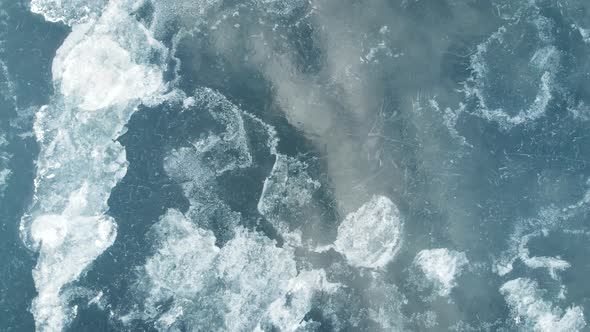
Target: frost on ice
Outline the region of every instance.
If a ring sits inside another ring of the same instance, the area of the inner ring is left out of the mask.
[[[420,251],[415,258],[414,265],[424,274],[425,278],[433,284],[434,288],[440,296],[448,296],[453,288],[456,286],[456,278],[461,274],[464,267],[469,263],[466,255],[462,252],[440,248]]]
[[[363,205],[356,211],[348,214],[341,224],[338,229],[338,236],[334,244],[334,248],[345,256],[348,262],[355,267],[376,268],[382,268],[394,258],[401,245],[402,222],[398,208],[390,199],[384,196],[373,196],[370,200]]]

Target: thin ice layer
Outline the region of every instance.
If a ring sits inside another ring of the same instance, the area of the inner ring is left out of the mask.
[[[433,249],[423,250],[418,253],[414,260],[414,265],[420,269],[424,275],[426,279],[432,283],[435,289],[440,296],[448,296],[453,288],[457,286],[456,279],[461,274],[463,269],[469,262],[465,253],[443,248]]]
[[[574,306],[569,308],[564,311],[551,303],[543,299],[544,292],[541,290],[536,282],[527,278],[519,278],[506,282],[499,290],[505,298],[506,302],[510,306],[515,324],[525,330],[529,330],[543,332],[570,332],[583,330],[586,324],[581,306]]]
[[[112,1],[105,9],[101,17],[86,24],[74,26],[71,33],[58,50],[52,68],[56,92],[50,105],[42,107],[35,116],[34,131],[40,147],[35,184],[35,199],[29,211],[23,218],[21,225],[22,236],[31,248],[39,252],[39,257],[33,273],[36,288],[39,294],[33,303],[32,310],[38,331],[61,331],[76,314],[75,308],[69,308],[68,299],[62,295],[64,286],[77,279],[93,260],[112,244],[116,235],[116,225],[113,219],[105,215],[110,191],[125,174],[127,167],[125,150],[116,140],[139,103],[162,91],[164,87],[162,80],[163,46],[149,36],[149,31],[133,18],[127,10],[132,2]],[[148,78],[138,85],[128,81]],[[104,93],[112,87],[116,92]]]
[[[376,268],[382,268],[394,258],[401,245],[402,237],[402,223],[400,213],[396,205],[388,197],[375,195],[356,211],[348,214],[341,224],[338,229],[338,237],[334,244],[335,249],[346,257],[349,263],[355,267]]]

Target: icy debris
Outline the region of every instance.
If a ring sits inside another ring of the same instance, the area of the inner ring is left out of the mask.
[[[32,0],[30,4],[31,12],[42,15],[46,21],[53,22],[62,22],[71,26],[78,23],[83,23],[98,17],[109,0]]]
[[[463,269],[469,262],[465,253],[444,248],[423,250],[416,255],[413,264],[421,270],[425,276],[433,285],[440,296],[449,296],[451,291],[456,285],[456,278],[461,274]]]
[[[564,311],[551,303],[543,299],[544,292],[539,287],[535,281],[525,278],[519,278],[507,282],[501,286],[500,291],[511,309],[515,325],[525,330],[529,330],[543,332],[562,332],[579,331],[583,329],[586,325],[583,313],[583,309],[579,306],[573,306]]]
[[[257,207],[258,211],[270,221],[287,243],[296,246],[301,246],[301,223],[309,221],[311,217],[305,214],[308,210],[313,209],[311,202],[314,194],[320,187],[320,183],[312,179],[306,171],[307,164],[294,158],[285,155],[277,154],[275,163],[269,176],[265,180],[262,192]]]
[[[341,224],[338,229],[338,235],[334,245],[335,250],[343,254],[352,266],[377,269],[382,268],[394,258],[401,245],[402,239],[402,220],[397,206],[387,197],[375,195],[356,211],[348,214]]]

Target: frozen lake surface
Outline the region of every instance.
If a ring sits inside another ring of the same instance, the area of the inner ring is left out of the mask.
[[[583,0],[0,0],[0,331],[298,331],[590,331],[585,318],[590,312],[589,257],[590,221],[590,2]]]

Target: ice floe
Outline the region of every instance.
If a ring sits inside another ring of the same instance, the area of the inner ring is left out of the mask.
[[[397,206],[387,197],[376,195],[354,212],[347,215],[338,228],[338,236],[334,244],[335,250],[343,254],[352,266],[377,269],[382,268],[394,258],[402,243],[402,220]]]
[[[70,307],[63,291],[64,286],[76,280],[91,263],[112,244],[116,236],[116,222],[106,214],[110,191],[126,173],[127,165],[125,150],[116,140],[138,105],[143,102],[151,102],[151,97],[164,91],[165,85],[161,79],[164,68],[165,47],[151,37],[149,30],[136,20],[129,11],[132,1],[110,1],[101,14],[97,9],[96,16],[86,18],[75,10],[85,10],[79,2],[32,2],[32,10],[43,11],[50,21],[63,20],[73,24],[72,31],[58,50],[52,66],[53,81],[57,89],[50,105],[44,106],[37,112],[34,126],[35,134],[40,146],[35,183],[34,202],[21,221],[21,235],[29,247],[40,254],[33,275],[38,294],[33,303],[32,310],[38,331],[62,331],[76,314],[76,307]]]

